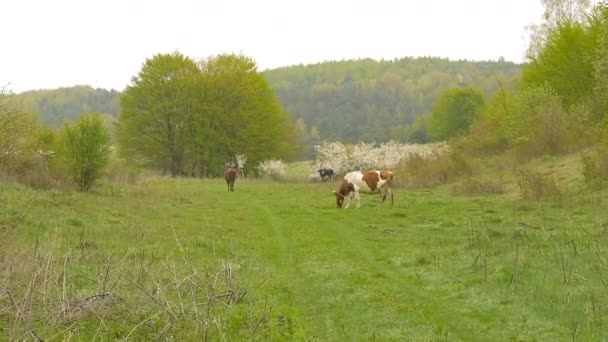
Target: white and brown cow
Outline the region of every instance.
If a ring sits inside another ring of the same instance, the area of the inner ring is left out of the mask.
[[[338,208],[342,208],[344,201],[348,196],[349,202],[344,208],[348,208],[353,198],[357,201],[357,208],[360,208],[360,199],[359,192],[370,193],[380,193],[381,200],[378,206],[384,202],[389,195],[391,199],[391,205],[394,205],[394,199],[392,187],[393,183],[393,172],[385,170],[381,171],[370,169],[372,170],[360,171],[354,171],[346,174],[342,184],[336,193],[336,203]]]

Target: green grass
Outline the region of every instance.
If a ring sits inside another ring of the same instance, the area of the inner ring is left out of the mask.
[[[336,184],[237,179],[235,193],[227,193],[224,180],[158,179],[138,185],[104,187],[90,194],[55,191],[38,192],[8,183],[0,183],[0,340],[40,337],[45,340],[135,339],[216,340],[440,340],[596,340],[608,337],[608,269],[606,196],[583,193],[554,202],[525,202],[512,194],[482,197],[451,197],[448,187],[416,190],[397,189],[395,206],[376,207],[378,196],[363,195],[361,209],[337,210],[332,192]]]
[[[285,179],[289,181],[307,181],[310,174],[311,168],[311,161],[299,161],[297,162],[293,162],[288,164],[286,170]]]

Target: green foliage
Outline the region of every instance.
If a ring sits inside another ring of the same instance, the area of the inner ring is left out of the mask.
[[[561,192],[559,187],[553,176],[551,175],[544,174],[540,171],[527,168],[517,168],[515,171],[515,176],[521,195],[524,199],[537,200],[555,199],[559,197]]]
[[[441,92],[447,89],[458,87],[473,87],[479,89],[486,97],[497,91],[496,77],[503,78],[508,85],[519,76],[520,66],[509,62],[485,62],[451,61],[447,59],[426,57],[376,61],[369,59],[328,62],[310,65],[301,65],[265,71],[271,85],[294,120],[301,119],[310,130],[314,126],[319,130],[321,140],[337,140],[345,142],[403,140],[424,141],[424,132],[418,125],[411,131],[411,125],[420,117],[428,113]]]
[[[81,191],[89,191],[101,175],[104,168],[108,164],[110,154],[109,143],[110,139],[109,135],[103,126],[102,118],[96,114],[89,114],[80,117],[74,124],[66,124],[61,132],[60,157],[72,178],[76,183]]]
[[[120,155],[126,157],[137,164],[169,172],[174,176],[183,174],[185,147],[182,142],[186,140],[186,133],[194,124],[188,121],[196,109],[194,99],[197,77],[200,78],[198,67],[194,61],[178,53],[156,55],[146,61],[138,75],[132,78],[132,85],[128,86],[120,99],[121,110],[117,127],[117,139]]]
[[[543,85],[534,87],[525,87],[509,99],[508,110],[504,118],[503,125],[506,137],[511,145],[528,136],[530,130],[535,124],[537,120],[537,114],[540,108],[545,104],[559,99],[553,90],[548,86]]]
[[[593,56],[598,43],[596,38],[585,24],[576,22],[565,22],[549,32],[542,50],[537,55],[532,57],[530,62],[523,70],[523,77],[524,85],[539,85],[548,84],[562,99],[567,107],[573,105],[591,94],[593,87]]]
[[[595,132],[593,128],[590,109],[582,104],[573,105],[568,112],[564,110],[561,99],[548,85],[524,88],[509,99],[507,112],[502,123],[502,128],[511,148],[515,152],[517,159],[523,161],[543,155],[556,155],[575,151],[592,143]]]
[[[608,145],[605,143],[600,143],[591,151],[582,155],[581,160],[582,158],[583,167],[582,171],[585,182],[589,187],[603,189],[608,179]]]
[[[16,109],[7,99],[6,95],[0,89],[0,177],[12,179],[36,188],[49,188],[56,184],[52,168],[54,141],[54,133],[49,129],[39,124],[33,116]]]
[[[468,133],[469,125],[480,115],[480,110],[484,103],[484,98],[480,91],[472,88],[455,88],[444,91],[439,97],[433,106],[428,126],[428,132],[432,140],[437,141]]]
[[[594,80],[593,93],[598,105],[600,113],[604,118],[608,118],[608,5],[598,6],[594,16],[598,32],[597,37],[598,41],[598,45],[595,53],[593,67],[594,75]]]
[[[409,142],[416,143],[425,143],[429,141],[428,132],[429,115],[425,116],[421,116],[416,119],[413,124],[405,129],[406,133],[404,135]]]
[[[395,170],[395,177],[397,181],[397,185],[412,188],[428,188],[447,183],[450,175],[450,160],[448,154],[436,154],[432,157],[424,156],[416,154],[411,156],[405,161],[399,164]]]
[[[72,122],[77,120],[80,116],[91,112],[102,113],[117,118],[119,111],[119,92],[115,90],[97,89],[85,85],[45,90],[34,90],[12,95],[10,97],[10,101],[15,105],[30,113],[35,114],[42,123],[55,127],[60,127],[64,121]]]
[[[203,176],[219,174],[226,162],[233,160],[236,154],[244,154],[251,164],[272,156],[284,156],[289,153],[295,138],[295,129],[288,123],[286,115],[265,79],[257,70],[254,61],[247,57],[230,54],[213,57],[203,61],[199,65],[190,59],[178,53],[156,55],[147,60],[142,69],[121,97],[121,112],[117,128],[117,136],[121,155],[141,165],[167,172],[174,176],[188,175],[193,176]]]
[[[234,159],[235,154],[245,154],[250,165],[256,165],[261,161],[275,157],[288,157],[294,145],[297,134],[294,126],[288,122],[288,117],[264,76],[257,71],[257,66],[251,58],[240,55],[224,54],[202,61],[201,66],[204,81],[205,107],[208,114],[206,118],[199,117],[200,127],[208,133],[210,139],[198,140],[204,145],[199,147],[208,158],[204,165],[212,168],[211,174],[222,169],[224,162]]]
[[[501,81],[497,80],[500,89],[487,101],[481,111],[481,115],[474,120],[469,128],[469,134],[451,141],[451,145],[469,155],[486,156],[502,152],[508,147],[508,141],[505,135],[503,124],[508,108],[508,95]]]

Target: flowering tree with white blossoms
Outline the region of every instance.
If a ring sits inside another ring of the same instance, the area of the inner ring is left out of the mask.
[[[260,162],[258,168],[260,175],[265,177],[269,177],[276,180],[283,178],[285,174],[286,170],[286,163],[281,160],[267,160]]]
[[[372,168],[379,169],[392,169],[402,162],[406,161],[413,156],[416,155],[426,158],[435,158],[448,149],[447,143],[421,144],[398,143],[393,141],[379,144],[373,143],[346,144],[339,142],[322,142],[321,145],[316,146],[316,159],[312,164],[310,179],[319,179],[317,171],[320,168],[331,168],[338,174],[344,174],[351,171],[358,170],[363,170]]]
[[[243,154],[236,154],[235,157],[239,171],[239,172],[241,176],[245,176],[244,171],[244,167],[247,161],[247,159],[245,155]]]

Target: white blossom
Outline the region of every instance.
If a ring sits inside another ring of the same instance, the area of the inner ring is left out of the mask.
[[[318,179],[317,170],[321,168],[331,168],[338,174],[344,174],[348,172],[356,170],[375,169],[393,169],[402,162],[405,162],[414,155],[418,155],[424,158],[435,158],[448,149],[447,143],[419,144],[401,143],[391,141],[379,144],[373,143],[346,144],[339,142],[323,142],[319,145],[315,146],[316,154],[316,159],[312,164],[309,179]]]
[[[259,163],[258,169],[263,177],[264,176],[269,177],[276,180],[284,177],[286,169],[286,163],[281,160],[266,160]]]

